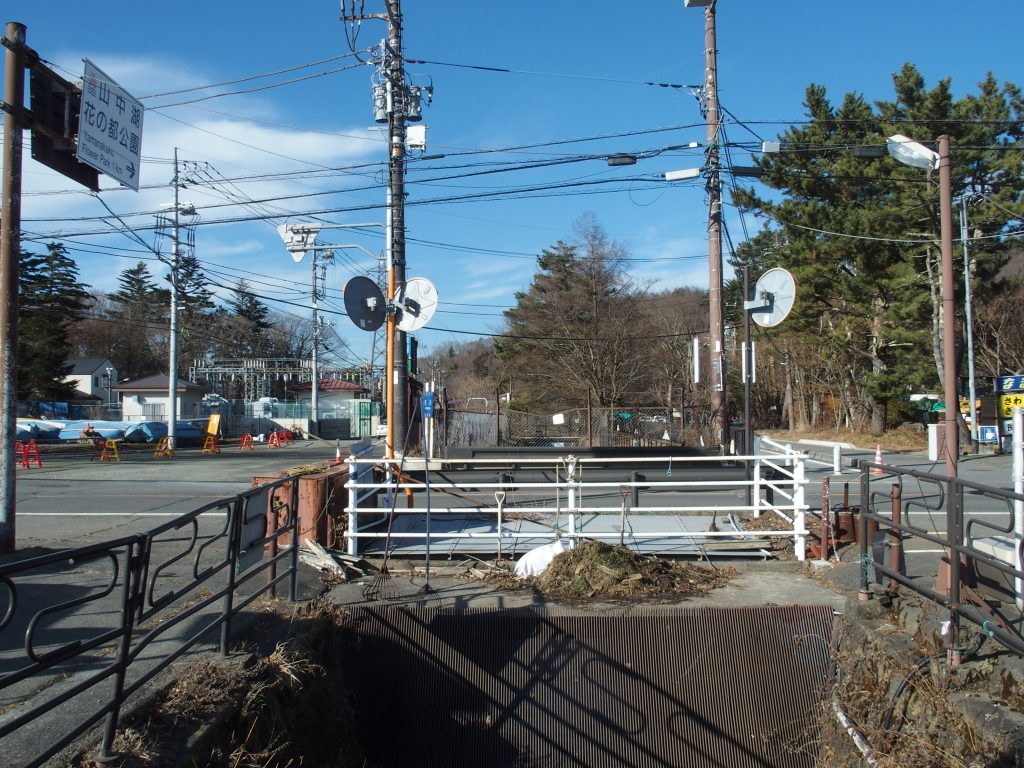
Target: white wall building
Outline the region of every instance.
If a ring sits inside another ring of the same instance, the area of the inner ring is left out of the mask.
[[[117,401],[116,389],[118,384],[118,371],[115,365],[107,358],[70,358],[65,362],[73,369],[66,377],[66,381],[75,384],[76,389],[84,395],[98,397],[103,403],[112,403]]]
[[[138,421],[166,421],[169,408],[169,378],[167,374],[158,374],[115,386],[114,391],[121,396],[122,416],[125,420]],[[177,384],[177,410],[176,419],[192,418],[199,411],[198,406],[202,401],[205,390],[202,386],[179,378]]]

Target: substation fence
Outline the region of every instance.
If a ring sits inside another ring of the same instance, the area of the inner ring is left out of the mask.
[[[969,621],[1012,652],[1024,656],[1024,640],[1021,613],[1024,608],[1024,553],[1023,494],[964,480],[871,462],[862,465],[860,478],[859,543],[861,595],[868,596],[871,582],[890,586],[901,585],[948,610],[947,649],[951,654],[960,654],[959,634],[965,621]],[[913,562],[908,569],[907,556],[915,554],[911,547],[924,544],[942,553],[936,569],[915,570]]]
[[[286,582],[290,600],[296,600],[298,561],[298,484],[287,477],[202,506],[149,531],[95,545],[61,551],[0,566],[0,582],[7,605],[0,626],[0,700],[7,711],[0,723],[0,745],[18,729],[34,724],[46,730],[46,738],[32,743],[43,750],[21,764],[38,767],[93,728],[103,724],[100,759],[111,759],[115,732],[125,702],[187,651],[216,637],[221,654],[228,654],[233,619],[250,603]],[[10,757],[12,744],[3,748]]]
[[[667,454],[643,459],[644,474],[632,471],[628,480],[601,478],[601,471],[638,465],[635,457],[593,458],[568,455],[558,458],[434,459],[407,464],[396,459],[350,457],[346,537],[348,554],[358,555],[361,542],[399,539],[429,541],[437,540],[478,539],[489,544],[487,549],[499,552],[518,539],[562,539],[572,543],[582,539],[622,540],[630,518],[641,515],[685,516],[701,515],[734,523],[691,534],[678,528],[656,531],[630,529],[629,538],[634,541],[675,539],[735,541],[773,537],[792,539],[797,559],[806,559],[805,457],[801,454],[718,457]],[[429,521],[468,515],[482,516],[491,522],[488,531],[430,530]],[[686,504],[686,497],[718,490],[739,491],[749,489],[749,503],[708,503],[706,494],[698,503]],[[777,513],[787,524],[775,530],[743,531],[742,518],[758,517],[767,512]],[[426,530],[396,529],[395,518],[407,515],[428,515]],[[615,515],[620,519],[618,531],[587,529],[588,518]],[[541,524],[528,531],[505,525],[513,518]],[[704,468],[708,474],[724,468],[731,471],[718,479],[699,479]],[[496,479],[482,479],[481,472]],[[736,479],[741,473],[750,479]]]

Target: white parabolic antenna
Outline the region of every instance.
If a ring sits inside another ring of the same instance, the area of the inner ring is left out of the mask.
[[[397,308],[397,326],[399,330],[406,332],[413,332],[425,326],[432,318],[437,308],[438,300],[438,293],[436,288],[430,280],[422,277],[408,279],[396,296],[395,301]]]
[[[772,268],[761,275],[755,286],[754,299],[746,304],[754,322],[763,327],[773,327],[781,323],[791,311],[795,301],[795,280],[790,272],[782,268]]]

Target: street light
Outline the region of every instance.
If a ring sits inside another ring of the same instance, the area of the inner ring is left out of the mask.
[[[959,440],[957,419],[958,401],[955,362],[955,337],[954,332],[955,310],[953,254],[952,187],[950,160],[950,137],[946,135],[938,136],[938,153],[919,143],[897,134],[887,139],[887,148],[892,157],[906,165],[931,171],[939,169],[940,203],[941,275],[943,327],[943,397],[945,405],[944,420],[944,447],[947,476],[952,479],[956,477],[959,452]]]

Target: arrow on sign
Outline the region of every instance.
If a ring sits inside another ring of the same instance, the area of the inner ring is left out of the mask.
[[[128,162],[126,166],[129,174],[129,178],[134,178],[135,174],[135,167],[133,162]]]

